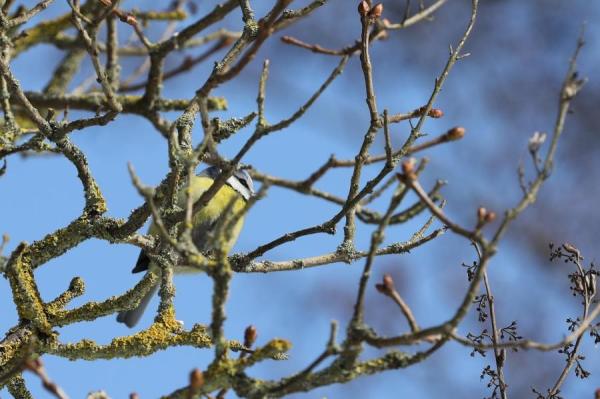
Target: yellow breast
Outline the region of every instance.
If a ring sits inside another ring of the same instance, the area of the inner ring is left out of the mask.
[[[225,183],[219,190],[211,200],[201,209],[193,215],[192,225],[196,226],[211,221],[218,220],[221,216],[231,217],[241,212],[245,205],[245,200],[232,188]],[[205,191],[209,189],[214,180],[205,176],[193,176],[190,187],[192,200],[196,202]],[[240,217],[235,225],[231,229],[227,240],[220,243],[223,247],[220,249],[229,252],[237,240],[243,224],[243,217]],[[179,198],[180,206],[185,207],[185,194],[182,192]],[[229,215],[223,215],[229,207]]]

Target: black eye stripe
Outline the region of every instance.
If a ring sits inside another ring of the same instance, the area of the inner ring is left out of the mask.
[[[250,189],[248,183],[245,179],[238,179],[238,180],[243,186],[249,190]]]

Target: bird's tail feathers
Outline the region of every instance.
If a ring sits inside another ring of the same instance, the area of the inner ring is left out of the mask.
[[[117,321],[123,323],[130,328],[134,327],[139,321],[149,303],[154,295],[158,289],[158,285],[155,285],[142,299],[137,307],[127,311],[123,311],[119,313],[117,317]]]

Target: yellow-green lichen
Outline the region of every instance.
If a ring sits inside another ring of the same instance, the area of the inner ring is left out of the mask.
[[[11,378],[7,385],[7,389],[10,394],[15,398],[22,399],[33,399],[32,395],[27,388],[25,384],[25,381],[20,373]]]
[[[77,343],[61,345],[56,344],[47,348],[49,352],[74,360],[79,359],[89,360],[119,358],[127,358],[137,356],[147,356],[172,346],[186,345],[197,347],[208,347],[212,344],[210,337],[206,332],[206,326],[196,325],[189,331],[174,333],[172,327],[159,323],[154,323],[149,328],[134,335],[114,338],[108,345],[100,345],[91,340],[85,339]]]
[[[86,195],[86,201],[90,209],[86,209],[88,213],[92,213],[96,215],[101,215],[107,211],[107,207],[106,202],[101,192],[99,187],[96,182],[92,180],[87,188]]]
[[[30,357],[37,350],[36,343],[38,342],[36,336],[31,328],[22,326],[9,331],[4,339],[0,343],[0,384],[5,383],[8,379],[13,377],[17,371],[21,369],[24,360]]]
[[[65,301],[58,301],[62,296],[67,294],[72,289],[76,290],[80,283],[83,284],[82,280],[77,278],[73,280],[68,291],[52,302],[47,305],[47,311],[50,322],[54,325],[61,326],[84,320],[93,320],[116,312],[116,311],[129,309],[138,305],[146,293],[147,293],[158,283],[158,275],[150,270],[138,284],[122,295],[110,297],[104,301],[100,302],[89,302],[77,308],[70,310],[63,310],[64,305],[60,306]]]
[[[285,353],[291,349],[292,345],[290,341],[282,339],[273,339],[264,346],[257,349],[249,356],[239,360],[241,366],[246,368],[258,362],[266,359],[270,359],[281,360],[285,359]]]
[[[13,57],[36,44],[50,40],[57,34],[70,26],[71,14],[70,12],[52,20],[42,22],[30,29],[26,30],[27,34],[25,35],[21,35],[14,45],[14,52]]]
[[[29,247],[23,241],[14,251],[7,265],[6,272],[11,288],[14,300],[20,320],[29,320],[39,329],[44,332],[49,334],[52,328],[47,319],[44,308],[34,277],[28,252]]]
[[[210,110],[227,110],[228,104],[227,100],[223,97],[209,97],[207,103],[209,111]]]
[[[133,11],[132,14],[142,20],[184,20],[188,17],[187,13],[183,10],[177,9],[178,10],[164,11],[153,11],[139,12]]]
[[[31,267],[35,268],[51,259],[60,255],[79,244],[91,235],[90,225],[85,217],[79,217],[73,221],[66,227],[59,229],[54,232],[47,235],[42,239],[35,242],[30,246],[29,251],[31,258]]]
[[[46,304],[46,311],[48,315],[54,315],[65,307],[71,300],[84,294],[85,290],[85,284],[83,280],[79,277],[74,277],[71,281],[68,289],[52,301]]]

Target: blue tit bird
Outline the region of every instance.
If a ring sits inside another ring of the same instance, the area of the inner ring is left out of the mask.
[[[212,241],[209,236],[211,231],[226,217],[231,216],[226,214],[227,209],[231,213],[236,214],[242,211],[246,203],[254,193],[253,182],[249,174],[244,170],[236,170],[208,203],[194,214],[192,216],[192,241],[200,251],[205,253],[213,249],[211,245]],[[194,203],[198,200],[205,191],[209,189],[215,179],[220,175],[221,171],[218,167],[213,166],[206,169],[199,174],[191,177],[191,182],[189,186],[191,198]],[[126,311],[120,312],[117,317],[117,321],[125,324],[131,328],[137,324],[151,299],[158,289],[156,284],[144,297],[136,308]],[[142,249],[132,273],[137,273],[157,268]],[[232,248],[236,241],[243,225],[243,216],[241,216],[233,227],[223,250],[228,251]],[[184,187],[178,194],[178,206],[185,207],[187,198],[184,190],[188,187]],[[158,235],[158,229],[153,222],[149,230],[149,234]],[[174,268],[175,273],[189,272],[191,268],[179,267]]]

